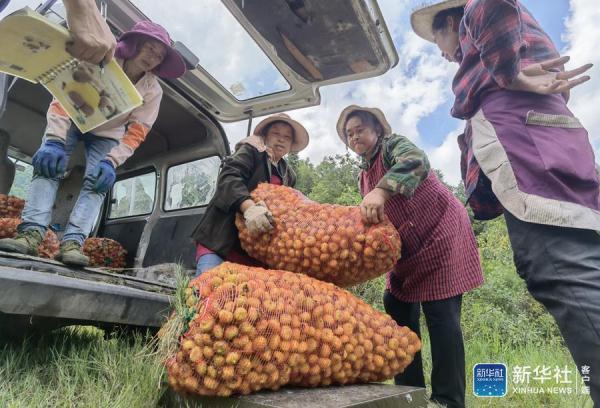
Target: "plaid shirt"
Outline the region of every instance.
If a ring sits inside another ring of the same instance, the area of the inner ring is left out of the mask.
[[[506,88],[513,80],[522,68],[535,63],[558,57],[559,54],[551,40],[531,14],[518,0],[469,0],[465,7],[465,13],[459,28],[460,49],[459,56],[460,66],[453,82],[455,102],[451,112],[454,117],[465,119],[472,117],[479,109],[482,99],[488,92]]]
[[[468,120],[464,133],[458,136],[458,142],[461,153],[461,172],[462,178],[465,188],[466,199],[472,210],[476,220],[489,220],[497,217],[503,213],[503,207],[491,189],[491,181],[483,173],[474,155],[472,147],[472,130]]]

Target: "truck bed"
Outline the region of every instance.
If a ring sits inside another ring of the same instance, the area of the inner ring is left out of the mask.
[[[140,327],[157,328],[161,326],[169,312],[170,298],[176,288],[166,283],[157,282],[95,268],[72,268],[51,260],[0,251],[0,320],[4,329],[18,333],[37,328],[52,328],[75,324],[91,324],[103,327],[118,325]]]

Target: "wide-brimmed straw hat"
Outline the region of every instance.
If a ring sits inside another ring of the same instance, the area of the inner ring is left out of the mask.
[[[441,11],[448,9],[465,6],[468,0],[443,0],[445,1],[430,2],[414,10],[411,16],[411,24],[413,29],[417,35],[426,40],[431,42],[435,42],[432,27],[435,16]]]
[[[378,121],[381,125],[383,129],[383,136],[389,136],[392,132],[391,127],[384,114],[380,109],[376,108],[363,107],[356,105],[350,105],[343,110],[340,115],[336,126],[337,132],[339,137],[343,143],[347,145],[347,138],[345,132],[345,126],[347,119],[353,112],[358,111],[365,111],[373,114]]]
[[[136,41],[131,42],[130,39],[135,39],[141,37],[146,37],[154,39],[162,43],[166,46],[167,52],[161,64],[153,70],[156,75],[163,78],[177,78],[184,74],[186,70],[186,65],[183,58],[178,51],[173,48],[173,42],[165,28],[158,24],[150,21],[140,21],[133,26],[129,31],[123,33],[119,38],[115,54],[118,58],[131,58],[136,52]]]
[[[270,116],[260,121],[254,130],[254,134],[259,135],[263,135],[263,132],[266,126],[273,122],[281,121],[290,125],[294,131],[294,138],[289,152],[295,153],[299,152],[305,148],[306,148],[309,142],[309,135],[306,129],[298,122],[285,113],[279,113]]]

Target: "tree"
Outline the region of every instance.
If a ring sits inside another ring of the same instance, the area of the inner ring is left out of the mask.
[[[315,169],[315,174],[314,183],[309,195],[312,200],[323,203],[346,205],[355,205],[359,204],[361,199],[358,188],[358,175],[360,170],[358,165],[358,161],[346,153],[346,155],[327,156]]]
[[[295,173],[296,173],[297,179],[295,188],[299,190],[304,194],[308,196],[311,192],[313,188],[315,180],[315,170],[314,166],[309,159],[300,159],[297,153],[290,153],[288,156],[288,163]]]

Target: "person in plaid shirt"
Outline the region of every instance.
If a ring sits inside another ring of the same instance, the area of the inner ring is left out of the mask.
[[[408,327],[420,336],[420,310],[422,306],[430,337],[432,360],[431,382],[432,386],[431,400],[449,407],[463,407],[465,402],[465,359],[461,323],[462,294],[483,284],[483,276],[476,243],[467,212],[463,205],[437,177],[430,167],[427,155],[407,138],[393,133],[381,109],[350,105],[343,110],[338,120],[337,131],[341,141],[362,157],[359,188],[363,199],[360,207],[364,223],[377,224],[387,217],[399,232],[402,242],[402,253],[393,270],[387,273],[383,307],[399,325]],[[404,372],[395,376],[395,384],[425,387],[421,353],[417,353],[413,362]]]
[[[529,292],[554,316],[577,367],[590,366],[590,393],[594,402],[600,405],[600,234],[600,176],[587,132],[566,106],[570,89],[590,79],[581,75],[590,68],[591,63],[569,71],[563,69],[569,58],[560,56],[551,40],[528,10],[517,0],[445,0],[419,8],[411,16],[412,27],[420,37],[437,44],[446,60],[460,64],[452,85],[455,97],[452,116],[467,120],[466,132],[459,137],[462,173],[470,204],[479,219],[489,219],[504,213],[518,273],[526,281]]]

